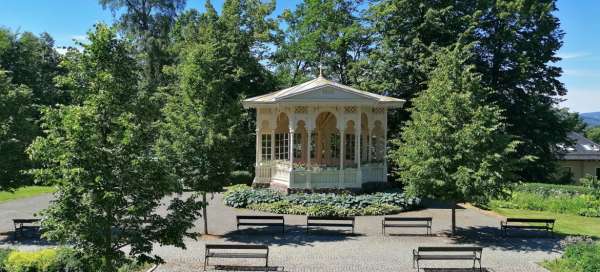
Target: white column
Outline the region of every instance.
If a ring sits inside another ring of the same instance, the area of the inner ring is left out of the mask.
[[[313,129],[312,127],[308,127],[307,130],[307,151],[306,176],[306,180],[307,184],[306,186],[309,190],[312,186],[311,185],[311,148],[312,150],[311,141],[312,137]]]
[[[258,166],[258,165],[262,159],[262,155],[261,137],[260,130],[258,127],[255,131],[256,135],[256,166]]]
[[[383,139],[384,143],[383,150],[383,170],[384,171],[383,176],[383,182],[387,182],[387,135],[388,131],[387,110],[386,108],[384,111],[384,118],[383,122],[384,132]]]
[[[273,128],[271,131],[271,161],[274,161],[275,159],[275,131]]]
[[[362,183],[361,162],[361,147],[360,143],[362,128],[362,117],[361,112],[362,111],[358,110],[358,114],[357,123],[355,131],[355,159],[357,167],[357,183],[363,184]]]
[[[338,129],[339,133],[340,141],[340,149],[339,154],[340,158],[339,175],[339,187],[342,188],[344,187],[344,175],[343,171],[344,153],[344,131],[341,127]]]
[[[294,141],[294,131],[295,130],[291,129],[289,131],[289,157],[290,167],[293,167],[293,162],[294,158],[293,153],[294,147],[293,149]]]

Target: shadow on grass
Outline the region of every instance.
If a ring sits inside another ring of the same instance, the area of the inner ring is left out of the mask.
[[[486,226],[479,226],[479,227],[457,228],[457,235],[453,236],[447,234],[449,238],[458,244],[473,244],[492,249],[508,250],[527,251],[538,251],[553,252],[557,253],[561,251],[563,247],[561,241],[564,236],[558,234],[550,235],[543,231],[519,230],[509,231],[507,235],[503,236],[503,234],[498,228]]]
[[[305,227],[295,226],[286,226],[285,234],[282,234],[280,227],[249,228],[232,231],[224,234],[223,237],[226,241],[232,242],[253,243],[271,245],[293,245],[297,246],[310,245],[315,242],[333,242],[353,239],[363,235],[359,234],[353,234],[349,231],[342,229],[325,229],[311,228],[307,234]]]

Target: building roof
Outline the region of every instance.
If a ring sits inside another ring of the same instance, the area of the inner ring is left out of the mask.
[[[561,155],[562,155],[561,160],[600,160],[600,145],[586,138],[582,135],[578,133],[572,132],[568,134],[569,139],[573,142],[573,145],[559,145],[559,149],[562,150]]]
[[[377,106],[392,108],[398,108],[403,106],[405,100],[379,95],[364,91],[329,80],[322,76],[320,76],[314,79],[298,85],[278,91],[246,99],[242,102],[245,108],[254,108],[260,105],[268,104],[291,103],[320,103],[345,102],[361,104],[373,104]]]

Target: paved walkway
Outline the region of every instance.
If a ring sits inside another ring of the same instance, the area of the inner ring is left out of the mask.
[[[381,217],[375,216],[357,217],[356,235],[343,235],[327,232],[304,234],[305,216],[285,216],[288,232],[283,236],[276,230],[266,230],[262,231],[249,229],[239,231],[235,230],[235,214],[264,214],[257,212],[235,209],[224,206],[220,195],[216,195],[210,201],[208,212],[210,236],[201,237],[197,240],[187,240],[185,250],[167,246],[157,245],[154,253],[164,258],[166,262],[156,271],[167,272],[201,271],[204,255],[204,244],[209,243],[253,243],[268,244],[270,248],[270,257],[269,262],[273,270],[284,271],[412,271],[412,250],[419,246],[468,245],[484,246],[483,264],[487,271],[503,272],[532,271],[546,271],[536,264],[543,260],[557,258],[560,254],[560,239],[538,238],[500,238],[497,228],[501,219],[474,209],[457,209],[457,221],[460,231],[456,238],[450,238],[446,235],[450,228],[450,210],[441,208],[433,208],[406,213],[403,215],[432,216],[434,237],[397,235],[382,236],[380,232]],[[0,234],[12,230],[12,217],[29,217],[35,212],[46,207],[51,197],[46,195],[23,200],[19,200],[0,204]],[[422,265],[431,268],[449,267],[462,268],[470,266],[469,262],[433,262]],[[213,260],[218,263],[261,266],[261,260],[250,261],[238,260]],[[429,269],[425,271],[472,271],[469,269]],[[192,231],[201,233],[203,224],[200,219]],[[0,240],[1,244],[8,240]],[[415,233],[423,232],[416,229]]]

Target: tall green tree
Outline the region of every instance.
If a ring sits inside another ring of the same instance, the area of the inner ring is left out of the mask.
[[[404,183],[407,193],[414,196],[427,197],[446,200],[452,202],[452,235],[456,230],[455,203],[464,201],[484,203],[491,198],[504,196],[509,185],[515,178],[514,171],[516,162],[513,158],[519,142],[514,140],[506,131],[505,119],[502,115],[502,109],[486,101],[491,92],[481,84],[481,76],[474,71],[474,67],[466,62],[469,57],[460,46],[452,50],[445,49],[436,55],[437,67],[432,71],[427,89],[414,99],[414,106],[411,110],[412,118],[403,130],[402,138],[391,140],[394,146],[389,156],[396,167],[396,179]]]
[[[362,82],[363,88],[382,91],[387,94],[410,100],[428,87],[427,75],[435,62],[431,55],[436,49],[450,46],[459,40],[474,43],[473,56],[469,61],[482,76],[482,85],[494,91],[487,100],[501,108],[506,119],[508,132],[523,141],[515,156],[533,156],[537,160],[524,163],[519,174],[525,180],[547,180],[553,172],[555,155],[553,149],[556,144],[566,141],[568,132],[574,129],[572,122],[557,110],[557,98],[566,94],[566,90],[560,81],[561,69],[554,64],[560,59],[555,55],[562,44],[563,33],[555,13],[556,0],[532,1],[514,1],[510,0],[476,1],[383,0],[376,2],[370,10],[370,17],[373,22],[377,49],[370,55],[368,67],[374,72],[367,74]],[[399,126],[392,126],[410,118],[408,114],[400,112],[390,116],[392,133],[398,130]]]
[[[260,55],[255,52],[264,49],[264,44],[272,39],[273,21],[266,17],[275,9],[273,3],[265,4],[257,1],[225,1],[221,14],[217,13],[209,1],[205,2],[206,11],[202,13],[192,10],[183,14],[174,34],[177,41],[176,47],[180,53],[178,65],[168,69],[176,81],[170,90],[166,105],[163,110],[163,119],[159,148],[176,171],[177,177],[185,183],[190,184],[190,188],[204,194],[220,190],[233,169],[250,168],[255,159],[245,151],[254,148],[253,119],[242,109],[241,99],[247,96],[256,95],[272,88],[269,74],[260,63]],[[206,214],[204,232],[208,234]]]
[[[21,179],[23,176],[21,172],[31,166],[25,152],[27,147],[31,142],[36,133],[37,128],[34,123],[35,119],[35,110],[32,103],[33,97],[31,90],[27,86],[14,84],[12,83],[7,71],[0,69],[0,154],[4,154],[0,158],[0,191],[7,190],[22,184]]]
[[[273,58],[279,78],[287,85],[297,84],[319,73],[319,64],[323,67],[328,76],[345,84],[357,84],[356,75],[358,62],[363,59],[370,49],[370,35],[364,21],[361,16],[362,10],[359,8],[361,1],[338,0],[305,0],[296,6],[295,10],[285,10],[279,19],[287,26],[281,33],[277,50]]]
[[[255,149],[255,134],[254,115],[242,110],[240,102],[242,98],[263,94],[275,89],[275,81],[269,72],[261,63],[274,37],[277,22],[270,16],[275,7],[274,2],[264,2],[256,0],[236,1],[225,1],[220,15],[208,0],[206,4],[206,10],[203,14],[194,9],[182,14],[176,25],[174,34],[175,46],[178,52],[178,65],[168,68],[170,77],[175,78],[177,83],[172,86],[170,93],[175,96],[179,92],[211,92],[211,107],[208,111],[215,114],[206,116],[215,120],[223,117],[223,124],[229,126],[232,143],[229,155],[234,169],[252,171],[255,160],[254,155],[246,151]],[[194,67],[196,74],[184,70]],[[228,105],[236,105],[230,112]],[[209,87],[215,90],[202,90]],[[207,101],[198,101],[197,103],[207,103]],[[225,121],[229,119],[236,121]]]
[[[596,143],[600,143],[600,127],[592,127],[585,130],[585,136]]]
[[[151,89],[165,84],[165,80],[162,70],[163,66],[172,64],[174,56],[170,52],[169,47],[171,46],[170,33],[178,15],[185,7],[187,0],[99,0],[99,3],[106,9],[110,9],[115,15],[119,14],[117,25],[127,36],[135,41],[140,60],[143,65],[145,83]]]
[[[32,93],[32,102],[41,105],[53,105],[57,103],[63,103],[67,102],[68,94],[56,87],[52,79],[61,74],[62,70],[59,66],[61,59],[61,55],[54,49],[54,41],[50,35],[46,33],[37,36],[30,32],[17,33],[5,28],[0,28],[0,66],[9,72],[14,84],[25,85],[31,89]]]
[[[74,246],[88,259],[93,260],[91,271],[116,271],[125,259],[124,247],[128,247],[128,254],[142,261],[161,262],[161,257],[152,254],[153,245],[157,243],[185,248],[183,237],[194,237],[187,232],[199,214],[202,204],[194,195],[184,198],[178,196],[185,186],[175,179],[164,158],[154,151],[157,129],[147,112],[148,96],[140,95],[142,91],[139,87],[140,71],[128,43],[118,39],[114,31],[104,25],[97,25],[94,31],[88,34],[90,43],[82,46],[83,52],[68,59],[62,64],[70,72],[56,81],[76,94],[73,104],[44,108],[42,122],[46,135],[35,140],[29,149],[29,155],[41,166],[31,171],[37,180],[58,185],[58,191],[49,208],[43,211],[44,237]]]

